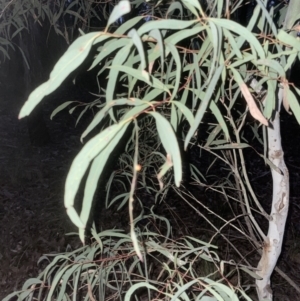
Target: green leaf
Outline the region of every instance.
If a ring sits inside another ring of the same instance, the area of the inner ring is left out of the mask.
[[[42,284],[43,283],[40,279],[36,278],[31,278],[27,280],[26,280],[22,287],[22,290],[25,290],[29,288],[29,289],[34,285],[38,284]]]
[[[122,127],[104,149],[93,161],[86,182],[84,191],[84,195],[81,213],[80,215],[80,219],[85,226],[86,227],[92,206],[93,201],[93,197],[97,187],[98,181],[101,176],[104,167],[107,162],[109,157],[114,151],[116,146],[122,138],[127,128],[128,128],[129,122],[122,126]],[[84,241],[84,230],[80,237],[81,240]]]
[[[115,69],[119,71],[121,71],[134,77],[142,81],[155,88],[161,89],[162,90],[168,92],[168,94],[171,94],[167,86],[164,85],[160,80],[153,76],[148,73],[147,71],[143,70],[139,70],[126,66],[118,65],[114,65],[110,67],[112,70]]]
[[[290,45],[292,47],[297,49],[297,51],[300,51],[300,41],[298,39],[287,33],[283,30],[281,29],[278,34],[277,37],[277,39],[285,44]]]
[[[236,41],[230,31],[224,28],[223,29],[224,37],[228,39],[228,46],[232,48],[233,53],[238,59],[242,60],[243,58],[243,56],[236,42]]]
[[[210,133],[207,139],[206,138],[206,143],[204,147],[208,147],[214,142],[221,130],[222,129],[220,125],[216,125],[218,126],[215,126],[213,130]]]
[[[66,271],[70,268],[69,266],[65,266],[64,268],[60,270],[57,274],[54,275],[54,278],[51,284],[51,287],[48,293],[46,301],[51,301],[52,296],[54,296],[54,292],[56,288],[59,284],[59,281],[60,283],[62,277]],[[78,268],[78,265],[76,265],[74,266]]]
[[[151,112],[148,114],[150,114],[155,118],[158,132],[159,136],[164,147],[167,153],[171,158],[170,157],[172,165],[173,163],[174,169],[175,183],[178,188],[182,179],[182,164],[180,151],[177,138],[175,134],[171,125],[167,119],[160,114],[156,112]]]
[[[286,77],[286,76],[285,72],[283,68],[279,62],[275,60],[265,59],[261,59],[254,62],[255,64],[267,66],[274,70],[275,70],[276,74],[273,75],[273,77],[277,77],[277,75],[278,73],[278,75],[284,78]]]
[[[177,43],[188,38],[191,36],[195,36],[196,35],[202,31],[207,27],[201,26],[197,24],[197,25],[192,28],[188,29],[184,29],[176,32],[171,35],[165,39],[165,42],[175,45],[179,44]]]
[[[113,100],[107,103],[105,107],[104,107],[97,113],[92,121],[87,128],[83,133],[81,136],[80,140],[82,141],[84,137],[86,137],[103,119],[111,109],[115,106],[127,105],[132,106],[139,106],[144,104],[148,104],[147,106],[149,106],[149,105],[148,102],[135,98],[129,98],[131,99],[125,98],[119,98],[121,99]]]
[[[272,115],[275,108],[276,100],[276,96],[275,98],[276,92],[276,81],[274,80],[268,80],[267,83],[268,90],[266,96],[266,97],[264,100],[264,116],[269,119],[270,119]]]
[[[222,36],[222,30],[212,22],[209,22],[210,28],[207,28],[207,32],[209,36],[213,46],[213,57],[210,63],[211,63],[211,66],[207,81],[208,82],[210,82],[210,80],[215,70],[215,66],[216,66],[218,62],[217,59],[221,57],[220,56],[222,43],[223,34]]]
[[[48,81],[42,84],[37,88],[30,94],[28,99],[23,106],[19,114],[19,119],[29,115],[32,111],[45,96],[51,93],[56,90],[72,71],[73,71],[81,65],[88,55],[92,46],[94,41],[101,34],[93,32],[83,36],[77,39],[68,49],[55,65],[53,70]]]
[[[218,146],[212,147],[209,148],[212,149],[219,149],[217,150],[224,149],[242,149],[250,147],[248,144],[244,143],[229,143],[231,144],[226,144]]]
[[[178,52],[175,46],[169,43],[167,43],[166,46],[166,51],[170,51],[172,55],[175,60],[176,64],[176,78],[174,87],[172,95],[170,101],[172,101],[175,97],[178,91],[179,86],[180,82],[182,69],[181,64],[181,60]]]
[[[57,298],[56,299],[57,301],[61,301],[61,300],[65,301],[64,297],[67,290],[67,285],[68,287],[71,280],[72,282],[72,279],[70,279],[75,272],[76,270],[81,268],[81,265],[79,264],[75,264],[68,266],[68,269],[64,272],[62,278],[61,276],[60,283],[59,294]]]
[[[88,70],[90,70],[99,65],[103,60],[113,52],[115,52],[117,49],[128,45],[131,44],[131,40],[127,38],[123,38],[121,39],[117,39],[111,40],[104,44],[104,46],[100,48],[99,54],[95,57],[92,64]]]
[[[130,2],[127,0],[122,0],[116,5],[115,5],[113,10],[111,14],[107,23],[106,30],[104,31],[107,31],[107,29],[111,24],[115,22],[124,15],[130,12],[131,8],[130,6]]]
[[[211,101],[209,107],[217,120],[222,129],[227,140],[229,140],[229,133],[227,125],[224,119],[222,114],[214,101]]]
[[[257,1],[257,5],[260,7],[261,11],[261,15],[260,20],[265,28],[266,27],[266,22],[270,27],[271,29],[273,34],[276,35],[277,33],[277,29],[274,21],[271,16],[269,11],[267,9],[265,4],[262,0],[258,0],[260,1]],[[266,18],[267,22],[265,21]]]
[[[252,271],[251,270],[247,268],[242,266],[243,267],[239,267],[240,270],[242,270],[248,274],[253,278],[255,279],[262,280],[262,276],[261,278],[256,272]]]
[[[124,301],[129,301],[133,299],[135,298],[132,296],[136,290],[138,290],[140,288],[146,288],[151,289],[157,291],[159,290],[154,286],[146,282],[140,282],[132,285],[131,286],[126,293]]]
[[[66,180],[65,187],[65,192],[64,201],[67,213],[74,224],[79,228],[84,229],[85,226],[80,219],[74,208],[74,199],[84,175],[89,166],[90,162],[105,148],[119,131],[126,125],[126,121],[115,124],[107,128],[103,131],[87,142],[87,143],[75,158],[72,164]]]
[[[289,70],[296,61],[298,55],[299,57],[300,53],[299,51],[297,54],[296,50],[295,52],[289,55],[287,59],[287,61],[285,65],[282,66],[284,66],[284,70],[287,72],[289,72]]]
[[[172,102],[171,111],[171,124],[175,132],[177,132],[178,121],[178,117],[176,108]]]
[[[299,1],[295,0],[291,0],[290,2],[289,0],[288,8],[286,14],[284,25],[284,29],[289,30],[291,30],[297,20],[299,19],[300,15],[300,8]]]
[[[195,279],[193,280],[188,282],[181,286],[176,283],[174,283],[177,288],[177,292],[173,295],[171,301],[181,300],[178,298],[180,297],[184,300],[189,300],[189,299],[186,294],[186,290],[187,292],[191,286],[192,287],[195,284],[199,282],[199,279]]]
[[[128,36],[132,38],[132,40],[138,51],[139,56],[141,61],[141,70],[144,70],[146,67],[146,61],[144,47],[141,39],[136,30],[137,29],[131,29],[128,34]]]
[[[52,113],[50,117],[51,121],[55,115],[70,105],[70,104],[75,103],[80,103],[76,101],[68,101],[64,103],[57,107]]]
[[[210,21],[220,26],[238,34],[240,36],[244,38],[248,41],[251,46],[253,46],[259,56],[259,58],[265,58],[265,54],[264,50],[262,46],[258,40],[254,35],[252,32],[251,32],[246,28],[236,22],[229,20],[225,19],[221,19],[209,18],[209,22]]]
[[[196,114],[194,123],[193,124],[189,130],[186,137],[184,147],[186,149],[188,144],[198,127],[209,104],[211,100],[212,95],[214,92],[218,81],[219,81],[224,65],[218,67],[211,80],[205,93],[205,97],[201,103],[199,108]]]
[[[119,27],[118,28],[115,32],[115,34],[122,35],[127,31],[132,28],[140,21],[145,17],[143,16],[138,16],[129,20],[124,23]]]
[[[163,75],[164,71],[164,59],[165,53],[164,48],[165,50],[163,39],[161,33],[158,29],[155,29],[150,31],[149,36],[151,36],[156,39],[157,43],[156,48],[155,46],[154,51],[160,53],[161,59],[161,72]]]
[[[204,16],[204,13],[198,0],[182,0],[183,3],[188,9],[189,10],[198,18],[200,17],[197,11],[197,8],[199,12],[200,10],[201,15]]]
[[[194,123],[194,117],[191,111],[181,102],[177,101],[173,101],[172,104],[178,107],[178,110],[184,115],[188,122],[189,122],[190,126]]]
[[[20,296],[21,291],[13,291],[15,292],[11,293],[1,300],[4,301],[9,301],[16,298],[18,301],[19,294]],[[30,293],[32,293],[31,289],[29,292]]]
[[[144,113],[150,106],[151,108],[151,103],[146,103],[146,104],[139,106],[137,106],[131,109],[124,114],[121,119],[125,121],[132,118],[136,118],[139,114]]]
[[[167,18],[169,14],[177,9],[180,11],[180,15],[182,20],[183,12],[183,8],[181,3],[176,1],[177,2],[172,2],[168,8],[167,12],[166,13]]]
[[[107,103],[114,99],[114,93],[117,85],[117,81],[119,73],[119,70],[118,70],[115,65],[122,65],[127,58],[131,50],[132,45],[132,41],[131,43],[127,45],[118,51],[117,55],[114,58],[112,64],[111,71],[110,69],[109,75],[109,79],[107,84],[106,95],[106,101]],[[115,121],[113,115],[111,114],[112,119]],[[116,68],[112,68],[113,67],[115,67]]]
[[[184,29],[191,26],[197,22],[197,20],[187,21],[176,20],[172,20],[168,19],[169,20],[162,20],[150,21],[145,23],[139,28],[137,32],[138,32],[139,36],[141,36],[146,33],[152,30],[157,29],[161,30],[162,29],[175,30],[179,30]]]

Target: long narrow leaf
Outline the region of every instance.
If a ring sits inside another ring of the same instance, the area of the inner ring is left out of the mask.
[[[53,70],[48,81],[42,84],[37,88],[30,94],[28,99],[23,106],[19,114],[19,119],[29,115],[32,111],[45,96],[51,93],[59,87],[69,74],[81,65],[88,55],[94,41],[101,33],[94,32],[83,36],[77,39],[68,49],[55,65]],[[108,37],[103,36],[103,40]]]
[[[160,114],[156,112],[150,112],[151,115],[155,118],[158,132],[159,136],[164,147],[166,151],[171,157],[172,163],[174,167],[174,171],[175,181],[176,186],[179,187],[182,179],[182,164],[180,151],[177,138],[176,137],[171,125],[167,119],[166,119]]]
[[[72,164],[66,180],[65,189],[65,193],[64,200],[67,213],[74,224],[79,228],[84,229],[85,226],[80,219],[74,208],[74,199],[79,187],[79,185],[90,163],[109,143],[115,136],[126,124],[126,122],[122,122],[109,127],[99,134],[90,140],[83,148],[74,160]]]
[[[209,104],[209,103],[217,85],[217,83],[220,78],[220,76],[224,67],[224,65],[218,67],[212,78],[211,82],[210,82],[206,91],[205,96],[202,102],[201,103],[199,108],[196,114],[194,123],[189,130],[186,137],[184,147],[186,149],[188,144],[190,141],[195,132],[198,127]]]

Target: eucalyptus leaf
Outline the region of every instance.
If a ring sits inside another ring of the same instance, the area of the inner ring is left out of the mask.
[[[37,88],[30,94],[28,99],[23,106],[19,114],[19,119],[29,115],[32,111],[40,102],[46,95],[48,95],[57,89],[67,77],[70,73],[80,66],[87,57],[94,41],[100,34],[93,32],[95,33],[90,33],[79,38],[71,45],[65,53],[59,60],[54,67],[53,71],[50,73],[50,77],[48,81],[42,84]]]
[[[196,114],[194,123],[189,130],[185,140],[185,143],[184,146],[186,150],[187,146],[195,132],[199,125],[202,120],[204,114],[211,100],[211,98],[216,87],[217,83],[220,78],[221,73],[224,67],[223,65],[218,67],[212,78],[211,82],[210,82],[206,91],[205,96],[202,102],[201,103],[199,108]]]
[[[171,163],[174,167],[174,171],[175,181],[176,186],[179,187],[182,179],[182,164],[180,151],[177,138],[176,137],[171,125],[162,115],[156,112],[152,112],[148,113],[150,114],[155,118],[158,132],[159,136],[164,147],[167,153],[170,157]]]
[[[84,195],[81,213],[80,214],[80,219],[85,226],[87,225],[88,219],[91,211],[93,200],[94,195],[96,190],[99,178],[100,178],[105,165],[107,163],[108,159],[111,154],[115,149],[116,145],[120,142],[125,132],[128,127],[129,123],[126,123],[117,133],[111,140],[109,143],[93,161],[90,168],[84,191]],[[81,236],[81,240],[85,239]]]
[[[117,21],[119,19],[124,15],[130,12],[131,8],[130,6],[130,2],[127,0],[122,0],[116,5],[115,5],[113,10],[108,20],[107,24],[107,28],[113,23]]]
[[[92,160],[106,147],[119,131],[125,126],[127,122],[121,122],[121,123],[110,126],[90,140],[86,144],[76,157],[72,164],[66,180],[64,201],[67,213],[74,224],[79,228],[84,229],[85,226],[74,209],[74,200],[81,181]]]

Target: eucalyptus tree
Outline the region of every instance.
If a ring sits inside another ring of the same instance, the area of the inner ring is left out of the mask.
[[[123,0],[114,8],[103,31],[99,31],[83,34],[73,42],[56,64],[48,80],[32,92],[20,112],[20,118],[29,115],[45,96],[57,89],[68,76],[86,60],[90,60],[90,68],[99,70],[96,80],[101,97],[86,106],[84,113],[90,108],[98,107],[99,111],[82,135],[82,140],[97,127],[101,131],[87,142],[72,163],[65,185],[65,204],[69,217],[79,229],[79,236],[83,242],[98,180],[106,163],[120,141],[126,145],[122,172],[130,181],[130,188],[123,200],[123,204],[128,202],[133,246],[139,260],[145,260],[145,255],[134,227],[136,222],[133,216],[133,204],[137,185],[143,185],[150,191],[162,192],[172,188],[183,197],[180,187],[182,177],[181,138],[186,149],[192,146],[209,152],[228,166],[229,172],[226,183],[213,188],[225,195],[238,209],[233,221],[218,215],[223,224],[220,228],[208,220],[216,232],[210,241],[228,225],[246,237],[251,248],[258,251],[261,257],[255,274],[250,271],[253,265],[240,248],[227,240],[232,249],[251,275],[255,277],[258,297],[260,301],[273,299],[270,278],[281,252],[289,203],[289,175],[284,161],[281,140],[279,115],[282,105],[288,112],[292,112],[300,124],[300,108],[297,98],[300,92],[288,79],[289,70],[300,53],[300,45],[298,40],[300,8],[298,1],[280,2],[271,7],[267,0],[256,0],[248,23],[244,26],[231,20],[243,1],[207,1],[202,5],[196,0],[171,1],[162,17],[153,15],[161,3],[149,3],[149,15],[131,17],[116,29],[111,27],[119,18],[131,11],[129,1]],[[244,150],[253,146],[243,138],[249,114],[256,121],[250,126],[263,147],[262,153],[257,152],[263,164],[267,164],[272,172],[273,186],[271,212],[265,212],[262,201],[253,191],[245,163]],[[201,123],[209,110],[217,122],[212,122],[204,145],[199,144],[197,136],[202,129]],[[87,174],[81,213],[74,210],[74,199],[86,172]],[[205,186],[198,166],[190,165],[191,176],[198,185]],[[146,147],[149,131],[158,146],[154,152]],[[268,221],[268,231],[264,230],[256,217],[257,212]],[[174,300],[186,289],[204,279],[196,278],[192,284],[182,286],[178,293],[173,296]],[[230,300],[224,292],[210,292],[216,297],[211,300]],[[66,102],[57,108],[51,116],[70,106],[76,107],[76,103]],[[250,300],[238,286],[231,284],[236,294]],[[150,178],[149,170],[156,170],[156,182]],[[55,280],[57,284],[67,267],[57,274]],[[146,282],[147,289],[163,292]],[[209,300],[193,292],[193,296],[199,300]],[[244,102],[243,111],[238,107],[241,97]],[[89,57],[90,49],[96,49],[96,55]],[[230,191],[233,186],[238,192],[234,197]],[[114,173],[110,180],[121,180]],[[104,73],[108,71],[108,81],[103,80]],[[133,5],[141,5],[143,1],[135,0]],[[125,134],[129,129],[133,132],[129,136]],[[101,241],[94,232],[95,241]],[[74,271],[69,270],[68,278]],[[171,298],[166,292],[165,298]]]

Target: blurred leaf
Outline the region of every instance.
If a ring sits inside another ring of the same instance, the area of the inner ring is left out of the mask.
[[[276,71],[276,73],[278,73],[273,76],[277,77],[275,76],[278,74],[279,76],[285,78],[286,76],[285,72],[283,68],[280,64],[280,63],[274,60],[264,59],[260,59],[255,62],[256,64],[260,64],[266,66],[267,66]]]
[[[267,80],[268,90],[265,98],[263,104],[264,102],[264,116],[269,119],[270,119],[274,111],[276,102],[276,97],[275,99],[276,93],[276,81],[272,80]]]
[[[206,28],[207,27],[198,25],[194,27],[189,29],[183,29],[179,31],[176,32],[165,39],[165,42],[170,43],[174,45],[176,45],[181,41],[186,39],[191,36],[194,36],[202,31],[206,29]],[[206,41],[205,39],[204,43]]]
[[[161,59],[161,72],[163,75],[164,71],[164,60],[165,48],[163,40],[163,38],[160,31],[157,29],[155,29],[150,31],[149,36],[151,36],[157,40],[157,44],[153,51],[160,53]],[[148,63],[151,64],[153,64],[154,61],[152,61]],[[152,73],[151,69],[150,71],[149,69],[149,73]]]
[[[174,131],[177,132],[178,121],[178,117],[176,108],[172,102],[171,109],[171,124],[173,128]]]
[[[123,35],[127,31],[132,28],[145,17],[143,16],[137,16],[127,21],[120,26],[119,26],[115,32],[115,34]]]
[[[241,271],[242,270],[251,276],[252,278],[262,280],[262,278],[260,276],[259,277],[257,273],[252,271],[248,268],[244,267],[240,267]]]
[[[109,17],[105,31],[107,31],[108,27],[119,19],[124,15],[130,12],[131,8],[130,6],[130,2],[127,0],[122,0],[116,5],[115,5],[113,10]]]
[[[173,12],[178,9],[180,13],[181,18],[182,20],[183,14],[183,8],[181,3],[179,2],[172,2],[168,8],[167,12],[166,13],[167,18],[171,11],[172,12]]]
[[[137,31],[140,36],[152,30],[157,29],[181,30],[191,26],[196,23],[196,20],[189,21],[173,20],[167,19],[169,20],[164,20],[150,21],[143,24]]]
[[[223,30],[224,36],[225,37],[228,39],[228,46],[232,48],[233,53],[238,59],[243,60],[243,56],[236,42],[236,41],[230,31],[224,28]]]
[[[181,102],[177,101],[174,101],[171,103],[175,106],[177,106],[179,111],[184,115],[188,122],[189,122],[190,126],[194,123],[194,117],[191,111]]]
[[[51,296],[53,296],[56,288],[61,280],[61,279],[64,274],[69,268],[69,266],[66,266],[60,270],[55,276],[52,282],[52,284],[47,297],[46,301],[51,301]],[[78,268],[78,265],[75,265],[76,268]]]
[[[175,84],[173,90],[172,97],[171,95],[170,101],[171,101],[175,98],[177,93],[178,93],[178,90],[180,82],[182,69],[181,66],[181,60],[178,52],[175,46],[171,44],[167,43],[166,46],[166,51],[170,51],[172,55],[175,60],[176,66],[176,75]]]
[[[248,41],[251,46],[253,46],[257,53],[260,59],[261,58],[265,58],[265,53],[262,46],[252,32],[250,31],[246,28],[236,22],[232,21],[233,20],[221,19],[209,18],[209,20],[219,26],[227,29],[234,32]]]
[[[288,57],[286,64],[284,66],[284,72],[285,70],[288,74],[290,73],[288,73],[296,61],[297,60],[297,56],[299,56],[300,54],[300,52],[294,51],[294,53],[291,53]],[[282,58],[284,58],[283,53],[281,57]]]
[[[159,290],[154,286],[146,282],[140,282],[132,285],[126,293],[124,301],[128,301],[132,300],[133,296],[133,293],[137,290],[141,288],[146,288],[151,289],[157,291]]]
[[[126,66],[119,65],[115,65],[109,68],[113,69],[124,72],[124,73],[129,74],[134,77],[142,81],[155,88],[161,89],[162,90],[168,92],[168,94],[171,94],[167,86],[166,86],[158,79],[150,75],[147,71],[143,70],[137,70],[133,68]]]
[[[141,65],[140,69],[143,70],[146,68],[146,62],[144,48],[142,41],[136,30],[137,29],[131,29],[128,34],[128,36],[132,38],[132,40],[138,51],[139,56],[141,61]]]
[[[291,35],[285,32],[284,30],[280,29],[277,36],[278,40],[292,47],[297,49],[297,51],[300,51],[300,41]]]
[[[257,6],[259,6],[261,10],[261,14],[260,21],[262,22],[264,29],[266,26],[266,22],[270,27],[271,29],[273,34],[276,35],[277,33],[277,29],[274,20],[271,16],[269,11],[267,10],[266,5],[262,0],[258,0],[260,1],[257,1]],[[264,20],[267,20],[267,22],[266,21]]]
[[[229,143],[231,144],[226,144],[218,146],[212,147],[210,147],[210,149],[215,150],[220,149],[218,150],[223,149],[241,149],[250,147],[251,146],[245,143]]]
[[[287,13],[286,11],[285,21],[283,25],[284,27],[284,29],[289,30],[294,26],[296,21],[299,20],[300,14],[300,8],[299,1],[295,0],[290,0],[288,4]]]
[[[183,4],[198,18],[200,17],[197,11],[197,10],[201,13],[202,17],[204,14],[202,10],[201,6],[198,0],[182,0]]]
[[[80,103],[76,101],[68,101],[64,103],[57,107],[52,113],[50,117],[51,121],[55,115],[67,107],[71,104],[75,102],[76,103]]]
[[[146,103],[146,104],[139,106],[137,106],[131,109],[125,113],[121,119],[125,121],[130,118],[136,118],[139,114],[144,113],[150,106],[151,108],[151,103]]]

